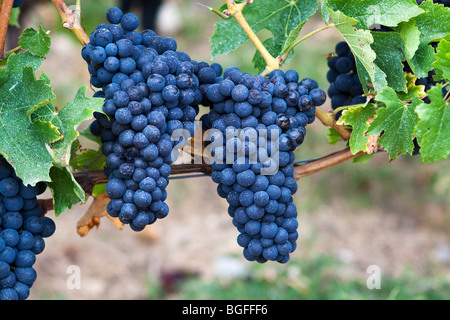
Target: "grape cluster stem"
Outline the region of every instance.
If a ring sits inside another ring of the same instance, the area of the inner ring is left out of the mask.
[[[71,31],[78,40],[83,46],[90,42],[89,36],[86,33],[80,22],[81,20],[81,13],[79,0],[77,2],[76,9],[71,11],[63,0],[51,0],[57,10],[62,20],[63,27]]]
[[[342,125],[338,125],[335,120],[335,119],[331,113],[326,113],[319,110],[316,110],[315,116],[326,126],[328,126],[332,128],[338,132],[344,140],[349,140],[351,135],[351,131],[347,129]]]
[[[14,0],[2,0],[0,6],[0,60],[3,58],[7,32],[9,24],[12,9]]]
[[[269,72],[276,69],[280,69],[280,61],[272,56],[265,47],[250,26],[246,20],[242,12],[245,6],[252,3],[252,1],[245,1],[241,3],[237,4],[232,0],[226,0],[227,7],[230,14],[236,20],[243,30],[247,35],[252,43],[253,43],[264,59],[267,65],[266,72]]]

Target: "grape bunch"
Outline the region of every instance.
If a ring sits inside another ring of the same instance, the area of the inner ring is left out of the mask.
[[[328,61],[329,70],[326,76],[329,83],[328,94],[331,100],[331,106],[333,110],[345,106],[365,103],[367,98],[363,96],[363,89],[357,72],[355,58],[346,41],[341,41],[336,44],[335,49],[335,55],[331,57]],[[341,112],[337,112],[336,119],[340,118]]]
[[[36,271],[33,267],[37,255],[43,252],[45,245],[44,238],[49,237],[55,232],[55,223],[51,218],[43,216],[41,209],[37,202],[37,196],[43,193],[46,188],[46,183],[39,183],[34,187],[24,185],[20,179],[16,177],[14,170],[4,158],[0,156],[0,300],[25,300],[29,295],[30,289],[37,277]]]
[[[202,124],[211,132],[208,147],[211,152],[212,180],[218,184],[217,189],[219,196],[226,199],[229,205],[228,212],[232,219],[233,224],[239,232],[237,242],[243,249],[243,255],[248,260],[263,263],[270,260],[286,263],[295,249],[298,236],[297,210],[292,197],[296,192],[298,187],[294,175],[293,163],[295,159],[294,150],[303,143],[306,132],[305,127],[314,121],[316,108],[326,101],[326,93],[318,85],[316,81],[308,78],[299,81],[299,74],[293,70],[274,70],[266,77],[244,73],[237,67],[228,67],[215,83],[206,86],[205,95],[205,103],[210,106],[210,111],[201,117]]]
[[[88,69],[91,75],[90,82],[93,86],[100,89],[94,96],[106,98],[103,107],[104,114],[95,113],[90,129],[93,134],[100,137],[102,144],[102,152],[107,158],[105,173],[109,180],[106,186],[106,191],[111,200],[107,206],[107,211],[111,217],[117,217],[135,231],[140,231],[157,220],[166,217],[170,210],[166,203],[168,179],[171,172],[171,165],[177,158],[178,151],[196,131],[196,117],[199,111],[199,104],[203,99],[199,86],[213,80],[198,77],[204,68],[214,69],[208,64],[192,60],[187,53],[177,50],[177,43],[172,37],[160,37],[153,31],[148,29],[138,32],[139,20],[137,16],[131,13],[124,14],[119,8],[113,7],[107,11],[106,17],[110,24],[101,24],[90,34],[90,42],[82,50],[82,56],[88,64]]]

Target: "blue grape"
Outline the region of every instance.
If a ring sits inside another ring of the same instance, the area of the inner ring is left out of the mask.
[[[37,196],[43,193],[46,188],[46,183],[39,183],[34,186],[26,185],[15,174],[13,169],[4,158],[0,156],[0,202],[0,300],[24,300],[28,298],[32,286],[37,276],[36,272],[33,267],[36,261],[36,256],[44,250],[45,244],[44,238],[52,236],[57,228],[54,222],[50,217],[42,216],[41,208],[37,202]]]
[[[357,74],[356,64],[355,59],[348,45],[344,40],[336,44],[335,49],[335,55],[330,58],[327,63],[329,68],[330,68],[327,74],[327,79],[330,84],[327,94],[331,99],[331,106],[333,110],[341,107],[358,103],[365,103],[367,99],[363,95],[363,88]],[[311,93],[314,97],[314,99],[319,99],[319,95],[316,93]],[[341,116],[342,112],[336,113],[336,120]],[[356,96],[358,99],[353,100]]]
[[[116,7],[109,8],[106,14],[106,17],[109,23],[114,24],[119,24],[121,21],[123,14],[122,10],[120,8]]]
[[[137,16],[135,14],[131,13],[126,13],[121,17],[121,21],[120,22],[122,26],[123,30],[128,31],[132,31],[138,28],[139,24],[139,20]]]
[[[94,95],[105,98],[103,111],[109,118],[94,113],[95,120],[91,123],[91,132],[101,138],[103,154],[107,157],[105,171],[108,180],[106,191],[111,200],[106,207],[111,216],[118,217],[134,231],[139,231],[158,220],[168,216],[169,208],[164,202],[167,196],[168,177],[171,173],[171,165],[176,158],[176,148],[183,147],[184,140],[173,141],[170,134],[183,128],[191,137],[195,133],[196,127],[194,122],[199,110],[199,105],[204,99],[199,87],[215,82],[222,72],[221,65],[215,64],[199,63],[191,59],[187,53],[177,50],[177,43],[173,38],[160,36],[151,30],[136,31],[139,27],[139,19],[133,13],[125,13],[113,6],[106,13],[109,24],[100,24],[90,36],[91,42],[82,49],[82,58],[89,63],[88,70],[91,75],[91,85],[101,89]]]
[[[297,185],[293,177],[294,150],[302,144],[306,133],[305,126],[314,121],[315,108],[325,103],[326,97],[325,91],[319,88],[317,81],[309,78],[300,79],[296,70],[274,70],[266,78],[241,72],[238,67],[229,67],[224,70],[222,78],[209,85],[203,87],[203,104],[210,107],[209,113],[202,118],[207,128],[214,128],[220,131],[210,141],[216,144],[212,150],[212,179],[216,183],[219,196],[225,198],[229,205],[228,212],[233,219],[233,224],[239,230],[238,243],[243,249],[243,255],[248,260],[262,263],[270,260],[286,263],[296,246],[298,224],[288,219],[296,219],[297,215],[292,196],[297,190]],[[279,155],[277,162],[272,156]],[[237,135],[226,135],[238,131]],[[221,145],[221,137],[226,137]],[[217,162],[225,159],[225,163]]]

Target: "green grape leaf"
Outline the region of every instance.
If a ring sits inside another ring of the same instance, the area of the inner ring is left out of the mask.
[[[404,40],[405,48],[405,56],[408,61],[413,58],[420,44],[420,37],[421,33],[416,25],[416,22],[413,18],[409,21],[400,23],[398,27],[393,29],[402,36]]]
[[[432,70],[433,66],[435,52],[433,47],[425,43],[421,43],[418,48],[414,56],[408,63],[411,69],[418,78],[427,77],[430,70]]]
[[[50,173],[51,181],[47,183],[52,193],[55,212],[56,216],[58,216],[62,213],[70,209],[74,205],[79,203],[80,201],[84,203],[86,200],[86,196],[84,191],[75,179],[69,169],[65,167],[55,165],[50,169]]]
[[[371,48],[375,51],[376,55],[375,64],[385,73],[388,86],[389,86],[397,91],[406,91],[406,81],[403,69],[404,68],[403,61],[406,59],[405,54],[405,46],[404,39],[398,32],[372,32],[372,35],[375,41],[371,44]]]
[[[37,71],[45,60],[41,57],[34,55],[29,52],[21,52],[17,54],[11,54],[6,61],[7,67],[0,70],[4,70],[3,73],[0,73],[0,85],[7,81],[13,82],[14,81],[18,81],[22,78],[23,72],[24,67],[30,67],[33,71]]]
[[[450,103],[442,98],[442,84],[438,84],[430,89],[428,93],[431,103],[423,103],[417,106],[415,111],[418,114],[419,120],[414,131],[416,137],[421,148],[420,151],[423,161],[427,163],[438,161],[447,158],[450,153]]]
[[[78,126],[84,121],[92,119],[94,111],[103,113],[102,108],[104,99],[100,98],[90,98],[85,96],[86,91],[86,87],[82,87],[78,91],[74,99],[68,103],[65,107],[58,111],[57,120],[55,119],[59,123],[57,126],[59,130],[63,135],[63,139],[52,144],[52,146],[55,150],[57,160],[64,165],[68,165],[70,160],[70,152],[71,144],[78,138],[79,134],[77,130]]]
[[[97,197],[102,194],[106,192],[106,184],[104,183],[100,184],[95,185],[92,191],[92,195],[95,197]]]
[[[37,119],[50,122],[58,128],[59,132],[63,135],[62,139],[50,145],[55,152],[55,160],[60,164],[67,167],[69,164],[72,144],[80,135],[76,128],[84,121],[92,119],[94,112],[103,112],[102,109],[104,99],[98,98],[91,98],[85,97],[86,87],[82,87],[78,91],[74,99],[68,103],[65,107],[56,112],[54,105],[50,104],[40,109],[32,115],[33,121]]]
[[[338,143],[341,139],[341,135],[338,131],[331,127],[329,127],[327,131],[327,133],[328,141],[330,145],[334,145]]]
[[[12,8],[10,18],[9,25],[12,26],[19,28],[20,28],[19,17],[21,12],[20,8]]]
[[[375,61],[376,57],[376,53],[371,47],[371,45],[374,41],[372,34],[367,30],[358,29],[354,27],[358,21],[355,19],[347,16],[339,11],[336,12],[328,8],[331,20],[334,24],[336,28],[348,44],[355,58],[359,76],[364,88],[367,89],[366,83],[368,80],[372,82],[376,90],[380,91],[387,85],[386,76],[382,70],[376,66]]]
[[[337,123],[343,125],[352,125],[352,131],[349,142],[351,153],[355,154],[361,151],[367,152],[368,135],[366,134],[370,124],[368,120],[374,117],[375,111],[375,106],[370,103],[365,106],[357,107],[352,107],[344,111],[342,115]]]
[[[421,98],[425,96],[426,94],[424,85],[418,85],[416,84],[417,78],[416,76],[410,73],[406,73],[405,76],[407,84],[407,88],[406,92],[397,92],[398,96],[399,96],[400,100],[405,102],[409,100],[411,100],[416,97]]]
[[[367,162],[375,156],[378,153],[374,152],[369,154],[366,153],[362,154],[362,155],[355,158],[354,158],[352,162],[355,163],[365,163]]]
[[[92,170],[103,170],[106,165],[106,157],[102,154],[101,149],[97,150],[89,149],[80,149],[76,154],[71,157],[70,166],[75,170],[81,170],[85,169]]]
[[[441,40],[437,47],[436,60],[433,65],[437,74],[439,74],[443,79],[450,80],[450,41],[445,40]]]
[[[339,10],[347,16],[355,19],[359,22],[355,27],[366,29],[374,25],[380,25],[392,27],[397,26],[399,23],[408,21],[412,18],[424,12],[424,10],[418,7],[415,0],[333,0],[328,0],[328,7],[335,11]]]
[[[0,152],[14,168],[18,177],[22,179],[25,184],[35,185],[38,181],[50,181],[49,171],[52,166],[54,158],[49,145],[62,138],[61,134],[55,126],[48,122],[39,121],[31,122],[30,115],[35,111],[55,99],[52,89],[42,80],[37,80],[34,73],[44,60],[29,53],[11,54],[8,60],[7,68],[0,80]]]
[[[429,45],[430,42],[437,41],[447,36],[450,32],[450,9],[442,5],[433,3],[433,1],[424,1],[420,6],[425,12],[415,17],[416,25],[421,34],[420,37],[420,44],[416,53],[409,63],[409,64],[415,75],[419,78],[426,77],[429,71],[433,69],[434,55],[435,53],[434,48]]]
[[[421,101],[415,98],[411,104],[405,104],[398,96],[394,89],[387,87],[376,96],[376,100],[383,103],[386,107],[381,107],[377,109],[375,118],[369,127],[367,135],[381,135],[379,143],[389,154],[389,160],[395,159],[402,154],[409,153],[411,155],[414,149],[413,136],[414,128],[419,118],[415,112],[416,107]]]
[[[421,33],[421,43],[427,44],[431,42],[440,40],[450,33],[450,9],[441,4],[437,4],[432,1],[428,0],[423,2],[420,6],[425,12],[415,17],[417,27]]]
[[[38,31],[30,27],[25,29],[22,34],[19,38],[19,43],[22,49],[27,49],[33,54],[41,57],[45,57],[50,51],[51,40],[44,30],[41,25]]]
[[[322,0],[321,3],[321,12],[322,18],[327,25],[328,25],[330,18],[329,12],[328,12],[327,8],[328,4],[328,0]]]
[[[318,10],[318,5],[317,0],[301,0],[284,1],[262,0],[256,0],[251,4],[246,5],[243,11],[243,15],[253,31],[257,33],[265,29],[271,32],[274,39],[272,42],[278,46],[281,42],[281,48],[286,47],[283,45],[288,39],[291,41],[295,40],[294,35],[300,32],[299,26],[309,19]],[[212,59],[235,50],[249,40],[246,34],[234,18],[227,20],[221,20],[216,23],[216,28],[210,40],[211,44]],[[266,49],[273,51],[270,46]]]

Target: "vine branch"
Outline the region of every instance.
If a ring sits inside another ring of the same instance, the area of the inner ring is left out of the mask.
[[[14,0],[3,0],[0,4],[0,60],[2,60],[3,59],[6,40],[7,33],[9,25],[10,18]]]
[[[340,164],[353,159],[365,153],[362,151],[356,154],[351,154],[350,147],[343,150],[320,158],[317,158],[305,164],[294,164],[294,176],[295,180],[299,180],[303,178],[326,169]],[[74,173],[74,177],[86,193],[87,195],[91,195],[95,185],[101,183],[106,183],[108,180],[104,174],[103,170],[82,170]],[[172,171],[171,176],[199,173],[209,176],[212,174],[213,170],[211,166],[205,162],[201,164],[176,164],[172,165]],[[52,210],[53,210],[53,201],[50,199],[39,200],[40,207],[46,212]]]
[[[351,160],[364,154],[365,153],[361,151],[355,154],[351,154],[350,148],[346,148],[346,149],[339,151],[305,164],[295,167],[294,176],[295,180],[299,180],[305,177],[345,162]]]
[[[77,1],[76,10],[70,10],[63,0],[51,0],[57,10],[61,18],[63,27],[71,31],[78,40],[83,46],[90,42],[89,36],[86,33],[84,29],[81,25],[81,12],[79,2]]]

